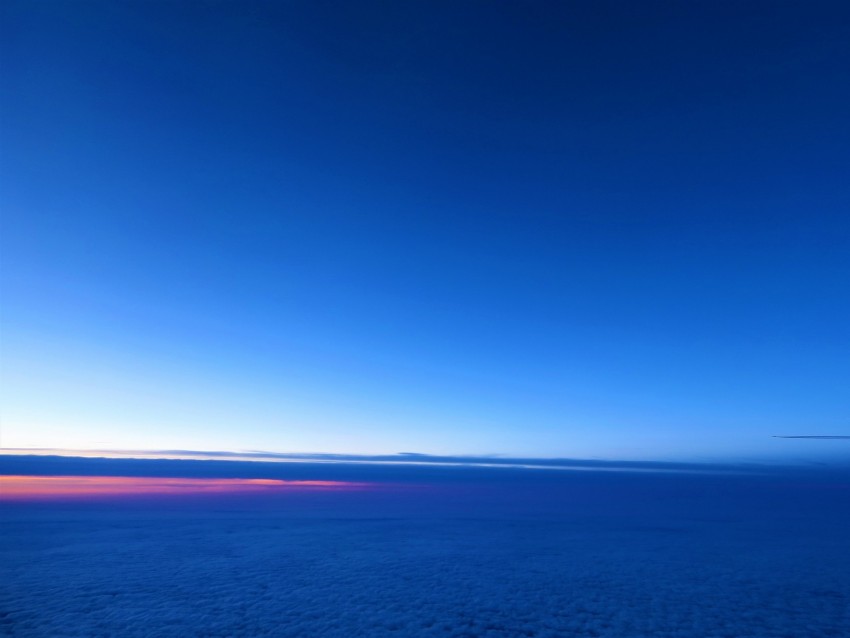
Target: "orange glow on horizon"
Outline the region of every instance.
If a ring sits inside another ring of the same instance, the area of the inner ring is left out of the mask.
[[[238,478],[175,478],[153,477],[83,476],[11,476],[0,476],[0,500],[48,499],[63,497],[162,495],[228,493],[265,493],[306,489],[330,490],[365,487],[362,483],[316,480],[288,480],[257,478],[250,479]]]

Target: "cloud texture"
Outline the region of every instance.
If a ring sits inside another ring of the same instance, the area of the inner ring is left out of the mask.
[[[457,481],[340,493],[334,491],[237,500],[5,503],[0,534],[0,562],[5,570],[0,589],[0,636],[45,636],[330,637],[385,636],[679,638],[818,638],[843,635],[850,623],[850,482],[833,473],[701,474],[501,471],[502,480],[491,482],[492,468],[476,468]]]

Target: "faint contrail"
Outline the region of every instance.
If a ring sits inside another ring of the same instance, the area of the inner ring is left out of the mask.
[[[773,438],[800,439],[850,439],[850,436],[838,435],[774,435]]]

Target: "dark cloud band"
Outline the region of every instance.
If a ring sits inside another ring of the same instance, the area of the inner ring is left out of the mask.
[[[850,436],[840,435],[777,435],[773,438],[796,439],[850,439]]]

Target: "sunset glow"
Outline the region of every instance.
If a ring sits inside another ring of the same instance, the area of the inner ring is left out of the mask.
[[[171,478],[149,477],[83,476],[0,476],[0,500],[10,500],[47,499],[61,497],[165,495],[212,493],[242,493],[275,492],[284,490],[345,489],[364,487],[364,484],[336,481],[308,480],[297,480],[221,478]]]

